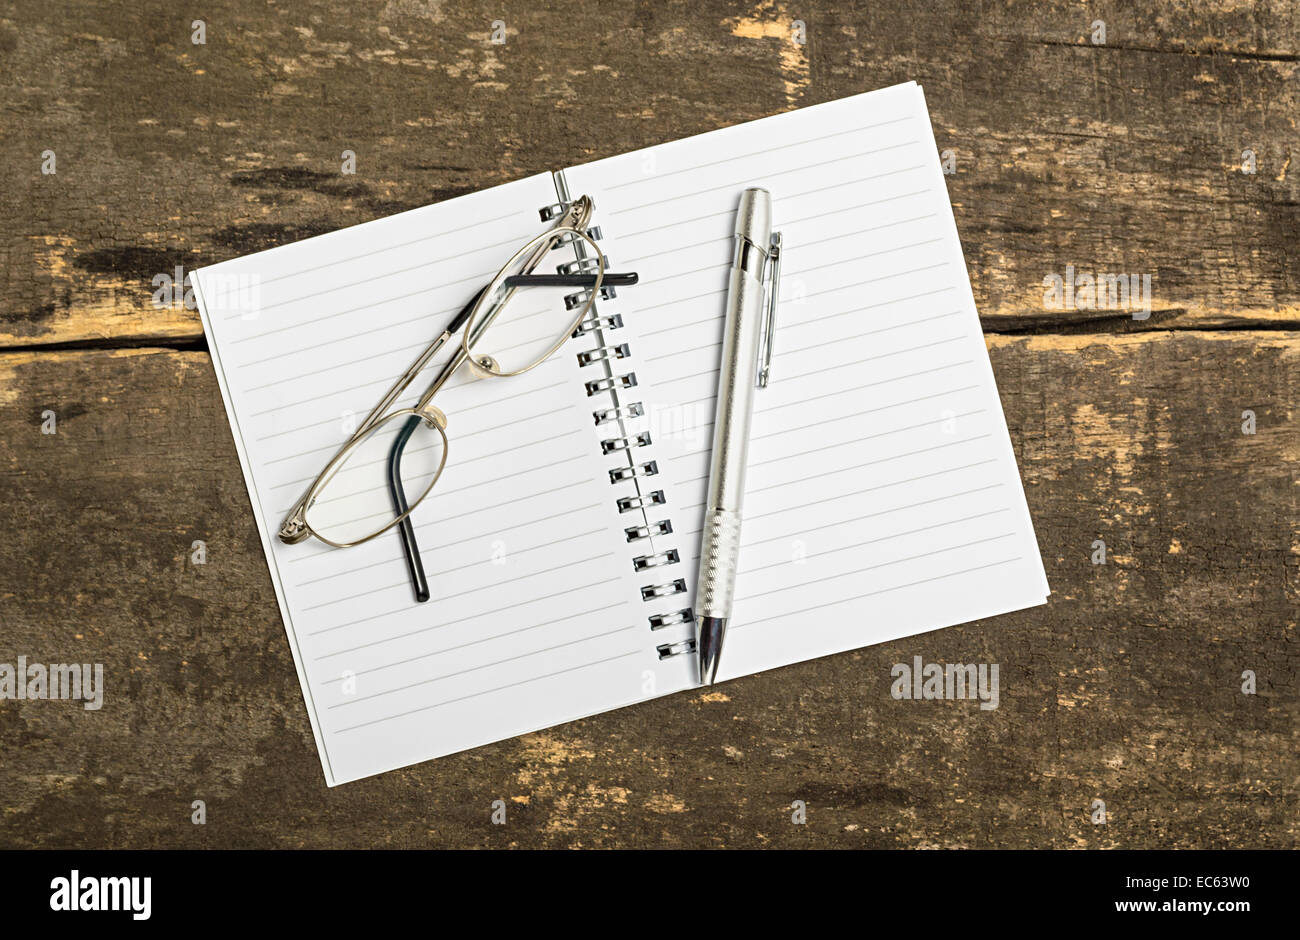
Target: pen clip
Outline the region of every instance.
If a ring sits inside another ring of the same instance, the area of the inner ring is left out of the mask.
[[[781,232],[772,232],[770,239],[768,257],[770,264],[770,275],[768,284],[767,305],[762,333],[760,363],[757,379],[757,388],[764,388],[768,386],[773,353],[776,311],[779,292],[782,237]]]

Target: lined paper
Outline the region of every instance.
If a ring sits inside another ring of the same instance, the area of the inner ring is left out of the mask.
[[[706,488],[735,209],[744,187],[767,187],[785,246],[772,384],[756,396],[734,617],[718,676],[735,676],[1044,603],[1048,588],[980,327],[921,89],[909,83],[565,170],[570,190],[594,194],[614,257],[638,270],[646,289],[623,294],[602,311],[619,312],[632,327],[656,456],[671,481],[669,511],[693,591]],[[671,638],[690,637],[690,625],[680,625]]]
[[[395,531],[348,550],[313,540],[285,546],[274,535],[284,515],[394,380],[520,245],[542,231],[536,209],[556,201],[552,176],[542,175],[201,270],[193,280],[325,772],[332,785],[674,691],[693,681],[683,663],[658,660],[639,589],[646,579],[636,572],[608,474],[613,459],[601,455],[593,407],[575,354],[595,344],[575,339],[540,367],[520,377],[473,381],[465,369],[433,400],[449,416],[447,466],[433,493],[412,515],[433,594],[429,603],[415,604]],[[409,408],[451,352],[449,346],[398,405]]]

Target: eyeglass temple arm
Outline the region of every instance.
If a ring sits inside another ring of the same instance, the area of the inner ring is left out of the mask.
[[[410,511],[401,477],[400,466],[405,447],[423,419],[417,415],[409,417],[397,435],[391,448],[388,461],[388,479],[390,495],[394,510],[400,516]],[[408,514],[399,524],[398,528],[403,551],[417,602],[427,602],[430,598],[430,592],[412,522]]]

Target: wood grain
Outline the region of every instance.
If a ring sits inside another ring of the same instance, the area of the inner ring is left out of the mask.
[[[0,702],[0,847],[343,846],[1298,847],[1300,754],[1297,750],[1300,388],[1299,10],[1293,2],[846,2],[707,0],[633,3],[401,0],[283,4],[206,0],[198,11],[157,0],[95,5],[14,0],[0,14],[0,513],[0,661],[103,662],[105,707],[90,713],[71,702]],[[956,160],[948,185],[1054,596],[1046,607],[878,646],[631,708],[330,790],[325,785],[198,318],[181,303],[154,305],[154,278],[401,211],[492,184],[911,79],[924,84],[939,147]],[[890,698],[892,664],[924,660],[1000,664],[1000,707]],[[1045,308],[1043,278],[1075,270],[1153,276],[1153,314]],[[494,799],[508,802],[508,825],[488,824]],[[207,542],[207,565],[189,563],[193,540]],[[790,824],[792,801],[807,802],[807,825]],[[207,825],[190,824],[193,800],[207,802]],[[1108,824],[1088,821],[1093,800],[1106,801]],[[807,24],[806,46],[789,41],[793,20]],[[495,19],[506,21],[507,43],[488,42]],[[357,154],[356,175],[340,173],[344,149]],[[1258,695],[1241,693],[1243,671],[1257,674]],[[1095,539],[1107,544],[1108,564],[1091,564]],[[1255,412],[1258,433],[1241,433],[1243,411]],[[44,151],[55,151],[57,174],[41,173]],[[43,412],[56,414],[57,434],[41,433]],[[1105,21],[1106,43],[1092,43],[1092,21]],[[202,16],[208,43],[189,42]]]
[[[17,0],[0,21],[0,147],[6,156],[0,239],[0,347],[71,344],[193,346],[202,342],[197,315],[180,304],[155,307],[153,278],[389,214],[515,178],[910,79],[925,85],[940,148],[956,158],[949,185],[980,309],[990,330],[1106,332],[1300,326],[1299,199],[1293,160],[1298,150],[1300,15],[1293,3],[1068,3],[829,3],[809,8],[784,0],[600,4],[579,0],[547,4],[374,0],[355,4],[206,2],[201,14],[160,0],[96,5]],[[1081,271],[1151,275],[1154,314],[1137,321],[1125,310],[1045,310],[1042,281],[1070,265]],[[205,17],[207,44],[191,44],[191,21]],[[807,24],[806,46],[788,39],[796,17]],[[1107,23],[1106,45],[1091,44],[1094,19]],[[342,151],[356,152],[357,173],[341,174]],[[496,18],[506,22],[506,44],[488,41]],[[42,175],[42,153],[55,151],[57,174]],[[1246,149],[1256,152],[1257,173],[1241,172]]]
[[[1263,847],[1296,848],[1300,653],[1297,624],[1300,331],[1181,331],[1112,336],[994,336],[988,342],[1054,595],[1048,606],[800,665],[607,714],[330,790],[325,787],[215,379],[204,352],[159,350],[19,351],[0,356],[0,514],[12,524],[0,547],[0,661],[103,662],[107,676],[104,708],[88,713],[72,702],[0,702],[0,845],[62,847],[306,846]],[[895,701],[889,693],[891,666],[920,654],[926,661],[999,663],[1002,700],[993,712],[969,702]],[[189,564],[192,540],[207,541],[207,565]],[[489,824],[494,799],[508,802],[507,825]],[[1108,825],[1088,822],[1093,799],[1107,803]],[[192,800],[207,801],[207,825],[190,824]],[[807,825],[790,823],[792,800],[808,803]],[[1241,694],[1244,669],[1258,674],[1258,695]],[[1107,565],[1090,562],[1096,538],[1109,546]],[[57,434],[40,433],[44,410],[57,413]],[[1241,433],[1244,409],[1256,412],[1257,434]]]

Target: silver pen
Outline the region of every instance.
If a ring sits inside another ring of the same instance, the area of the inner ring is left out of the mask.
[[[766,386],[769,377],[779,273],[780,235],[771,232],[771,196],[764,188],[747,188],[741,196],[735,222],[735,245],[727,299],[709,484],[701,544],[695,607],[700,681],[711,685],[716,678],[724,637],[732,613],[733,591],[739,557],[741,523],[754,390]],[[770,261],[772,278],[764,317],[764,273]]]

